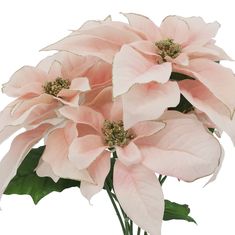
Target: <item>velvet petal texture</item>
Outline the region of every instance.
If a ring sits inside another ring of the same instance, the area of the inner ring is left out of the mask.
[[[132,220],[139,226],[146,231],[151,235],[161,235],[161,225],[163,217],[164,209],[164,199],[161,187],[159,182],[155,174],[150,170],[143,166],[139,165],[128,167],[124,165],[119,161],[117,161],[114,168],[114,186],[115,192],[119,201],[121,205],[128,217]]]

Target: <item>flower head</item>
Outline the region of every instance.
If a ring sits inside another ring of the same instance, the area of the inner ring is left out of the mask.
[[[107,87],[95,96],[92,102],[84,104],[78,108],[66,106],[60,109],[60,114],[77,124],[78,136],[72,141],[68,151],[68,159],[80,170],[87,170],[93,179],[93,183],[82,181],[80,189],[83,195],[89,199],[103,188],[105,179],[110,170],[110,158],[114,160],[114,173],[113,177],[114,188],[122,207],[129,218],[151,234],[155,234],[156,231],[160,231],[164,208],[164,203],[162,191],[154,172],[165,175],[177,177],[179,179],[190,182],[213,173],[218,169],[222,155],[222,150],[217,140],[207,131],[194,114],[184,114],[174,111],[168,111],[160,119],[153,121],[144,121],[134,125],[127,129],[123,126],[122,118],[123,114],[122,103],[121,99],[112,100],[112,87]],[[138,204],[138,213],[134,210]]]
[[[170,107],[176,107],[180,101],[180,93],[187,97],[195,95],[184,89],[191,86],[191,84],[201,90],[207,91],[209,97],[210,93],[215,101],[220,103],[224,110],[228,110],[221,115],[219,110],[215,107],[215,113],[209,113],[207,108],[202,107],[193,100],[189,99],[197,108],[206,113],[219,129],[225,130],[231,137],[235,141],[229,129],[234,129],[234,124],[228,120],[233,118],[235,106],[235,95],[234,91],[235,81],[233,72],[219,64],[217,62],[221,60],[230,60],[230,57],[219,47],[215,43],[214,38],[220,26],[218,22],[206,23],[201,17],[191,17],[169,16],[164,19],[159,27],[147,17],[137,14],[130,13],[122,15],[128,18],[129,24],[113,21],[109,18],[103,21],[95,22],[88,22],[69,36],[58,42],[47,47],[46,50],[55,49],[70,51],[77,54],[86,55],[95,55],[113,64],[113,91],[114,97],[122,96],[125,117],[123,121],[126,128],[140,121],[156,119],[161,116],[164,111]],[[204,102],[204,106],[208,106],[213,109],[212,105],[206,102],[199,91],[198,95],[200,100]],[[174,74],[184,74],[184,81],[179,81]],[[138,103],[139,109],[135,109],[137,100],[142,100]],[[99,51],[94,45],[99,44]],[[89,41],[90,43],[84,44],[84,40]],[[170,80],[179,84],[169,83]],[[217,121],[223,118],[223,122]]]

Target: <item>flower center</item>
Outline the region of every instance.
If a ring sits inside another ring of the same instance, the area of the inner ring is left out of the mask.
[[[134,134],[133,133],[132,134],[130,128],[129,130],[125,130],[124,128],[123,121],[112,122],[107,120],[105,120],[103,126],[102,131],[104,135],[104,139],[106,144],[110,147],[118,146],[122,147],[128,144],[131,140],[135,138]]]
[[[57,78],[53,81],[47,82],[43,87],[45,93],[55,96],[57,96],[59,92],[63,89],[69,89],[70,85],[70,81],[68,80],[66,80],[62,78],[59,77]]]
[[[168,56],[172,58],[176,58],[181,52],[181,45],[177,43],[175,43],[173,39],[163,39],[165,40],[161,40],[155,43],[155,47],[156,46],[158,50],[158,54],[162,57],[163,61],[167,61],[165,59],[166,56]]]

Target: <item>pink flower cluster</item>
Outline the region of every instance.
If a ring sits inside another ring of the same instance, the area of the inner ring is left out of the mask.
[[[212,179],[216,176],[223,157],[223,150],[217,139],[207,128],[214,128],[218,132],[225,131],[235,144],[235,78],[232,71],[217,62],[224,60],[230,60],[229,56],[215,44],[214,38],[219,28],[218,22],[206,23],[199,17],[186,18],[177,16],[167,16],[158,27],[147,17],[136,14],[124,14],[130,23],[114,21],[109,17],[102,21],[89,21],[63,39],[45,48],[44,50],[58,50],[55,54],[44,59],[35,67],[25,66],[14,73],[9,82],[3,85],[3,91],[6,95],[17,98],[0,113],[0,142],[4,141],[19,129],[24,128],[24,132],[15,137],[9,151],[0,163],[0,195],[2,194],[30,149],[40,140],[44,138],[46,147],[36,171],[39,176],[49,176],[55,181],[62,177],[81,181],[81,192],[89,200],[95,194],[102,190],[106,177],[110,170],[110,159],[114,158],[113,183],[115,192],[122,207],[129,218],[152,235],[160,234],[164,210],[164,198],[160,184],[155,173],[174,177],[189,182],[213,174]],[[181,101],[183,96],[193,107],[182,113],[175,108]],[[174,79],[173,74],[181,74],[186,79]]]

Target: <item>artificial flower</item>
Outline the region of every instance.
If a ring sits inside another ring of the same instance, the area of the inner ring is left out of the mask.
[[[107,87],[98,94],[92,102],[84,104],[77,108],[69,106],[62,107],[59,111],[62,115],[77,124],[78,136],[72,141],[69,148],[68,159],[80,170],[87,170],[92,178],[94,182],[82,181],[80,187],[82,194],[89,199],[103,188],[105,180],[110,170],[110,157],[115,160],[113,178],[114,189],[118,199],[127,216],[131,219],[139,226],[151,234],[160,234],[162,220],[164,209],[164,203],[162,191],[154,172],[165,175],[172,176],[185,181],[190,182],[202,177],[212,174],[216,171],[220,163],[223,152],[219,143],[216,139],[203,125],[194,114],[184,114],[174,111],[168,111],[157,121],[142,121],[128,129],[124,129],[122,117],[123,113],[121,98],[112,102],[112,87]],[[51,160],[51,167],[55,164]]]
[[[235,84],[234,76],[231,70],[219,65],[216,61],[230,58],[220,47],[216,46],[214,38],[220,26],[217,22],[209,23],[205,23],[201,17],[191,17],[187,18],[176,16],[167,16],[158,28],[149,18],[141,15],[129,13],[124,15],[128,18],[129,24],[126,25],[125,30],[117,37],[116,27],[124,29],[123,23],[109,20],[98,22],[88,22],[88,27],[85,25],[64,39],[46,48],[46,50],[52,49],[73,51],[73,53],[94,55],[104,59],[103,54],[109,55],[109,58],[113,58],[113,82],[114,98],[122,94],[125,117],[124,124],[126,128],[140,121],[157,118],[169,107],[175,107],[179,102],[179,91],[177,85],[169,82],[169,79],[174,80],[170,73],[174,72],[184,74],[190,76],[190,79],[195,79],[200,81],[201,85],[207,88],[221,101],[229,108],[233,115],[235,95],[232,88]],[[99,43],[99,54],[96,53],[97,49],[96,44],[92,41],[98,38],[106,43]],[[138,104],[143,109],[135,109],[136,100],[144,99]],[[88,37],[86,47],[84,47],[83,38]],[[134,123],[129,123],[131,118]]]
[[[14,132],[24,126],[28,127],[37,125],[43,122],[49,122],[54,124],[56,120],[61,121],[58,116],[57,109],[63,105],[72,105],[76,106],[81,102],[83,93],[92,89],[97,89],[111,83],[111,66],[96,58],[92,57],[84,57],[76,56],[70,53],[64,52],[59,52],[43,60],[35,67],[25,66],[13,74],[9,82],[3,85],[2,91],[9,96],[16,97],[18,98],[8,105],[0,114],[1,125],[0,126],[0,140],[3,141]]]

